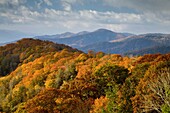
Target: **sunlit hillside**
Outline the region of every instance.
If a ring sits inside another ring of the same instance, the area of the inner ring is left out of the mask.
[[[64,45],[61,45],[50,42],[32,39],[23,39],[15,43],[0,47],[0,112],[13,113],[11,112],[18,113],[143,113],[141,112],[150,113],[157,113],[162,112],[166,113],[170,112],[170,54],[151,54],[135,57],[129,57],[116,54],[106,54],[102,52],[97,52],[89,51],[88,54]]]

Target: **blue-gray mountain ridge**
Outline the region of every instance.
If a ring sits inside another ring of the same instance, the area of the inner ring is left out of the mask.
[[[91,32],[84,31],[79,33],[74,33],[68,32],[61,34],[53,35],[49,35],[39,36],[33,37],[43,40],[47,40],[52,41],[54,42],[68,45],[74,48],[76,48],[85,52],[87,52],[90,50],[97,51],[95,52],[101,51],[107,53],[112,53],[126,55],[132,54],[133,55],[140,55],[147,54],[152,53],[150,54],[157,53],[166,53],[170,52],[169,48],[170,44],[170,34],[152,33],[136,35],[129,33],[119,33],[115,32],[105,29],[98,29],[98,30]]]

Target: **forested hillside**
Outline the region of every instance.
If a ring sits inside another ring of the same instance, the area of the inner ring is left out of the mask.
[[[23,39],[14,44],[7,45],[0,48],[0,61],[1,71],[0,84],[0,112],[12,113],[10,112],[19,113],[139,113],[143,112],[150,113],[169,113],[170,111],[170,54],[152,54],[136,57],[128,57],[115,54],[105,54],[102,52],[97,52],[89,51],[87,54],[67,46],[55,44],[51,42],[29,39]],[[4,58],[7,63],[4,65]]]
[[[15,70],[18,65],[20,64],[27,63],[31,61],[35,60],[35,59],[52,52],[60,51],[64,49],[68,49],[68,51],[79,51],[68,46],[61,44],[57,44],[47,41],[41,41],[37,39],[37,40],[29,38],[25,38],[25,39],[20,40],[15,43],[8,44],[4,46],[0,47],[0,76],[3,76],[8,74],[14,70]]]

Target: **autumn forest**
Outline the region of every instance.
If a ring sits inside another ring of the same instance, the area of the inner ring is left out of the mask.
[[[74,113],[170,113],[170,54],[147,54],[143,56],[122,56],[118,54],[106,54],[102,52],[98,52],[90,51],[86,53],[62,44],[56,44],[52,42],[35,39],[30,39],[29,38],[20,40],[15,43],[8,44],[0,47],[0,113]]]

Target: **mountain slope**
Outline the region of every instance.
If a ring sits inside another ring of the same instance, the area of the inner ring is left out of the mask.
[[[18,65],[20,64],[29,62],[35,60],[35,59],[47,54],[50,52],[54,52],[63,50],[64,49],[68,49],[68,51],[79,51],[68,46],[66,46],[62,44],[56,44],[52,42],[46,41],[44,41],[28,38],[27,39],[23,39],[18,41],[15,43],[8,44],[0,47],[0,76],[4,76],[8,74],[14,70],[15,70]]]
[[[122,54],[122,55],[127,53],[131,51],[138,51],[143,50],[149,48],[153,48],[159,46],[170,46],[170,34],[152,33],[138,35],[134,35],[127,33],[117,33],[109,30],[103,29],[99,29],[93,32],[84,32],[76,34],[70,33],[66,33],[58,35],[52,36],[41,36],[37,37],[37,38],[51,41],[65,44],[83,51],[86,52],[90,51],[88,50],[93,50],[97,52],[100,51],[107,53],[113,53]],[[155,53],[151,51],[151,50],[155,51],[152,49],[148,50],[152,53]],[[147,51],[146,54],[148,53]]]
[[[23,46],[29,48],[29,45],[40,45],[41,49],[37,50],[33,48],[25,53],[24,55],[31,50],[37,53],[41,50],[45,51],[42,56],[38,57],[34,60],[30,60],[29,62],[18,65],[18,67],[8,75],[0,78],[0,112],[7,113],[55,113],[98,113],[104,111],[114,113],[118,113],[135,112],[134,108],[138,109],[144,106],[142,105],[152,98],[153,96],[154,102],[161,103],[161,107],[165,105],[156,94],[148,85],[152,84],[157,87],[153,90],[158,90],[160,87],[160,81],[155,81],[159,78],[169,83],[170,78],[168,77],[170,73],[170,54],[160,55],[162,54],[149,55],[134,57],[122,57],[121,55],[97,53],[87,53],[73,52],[76,50],[68,49],[59,50],[54,48],[56,44],[49,42],[29,39],[25,39],[17,42],[23,50]],[[169,87],[170,85],[166,85],[163,90],[168,91],[167,86]],[[7,53],[11,54],[11,49],[6,49]],[[9,44],[9,48],[14,46]],[[143,96],[145,96],[145,100],[143,100]],[[166,92],[163,91],[164,96]],[[140,107],[136,106],[137,103]],[[162,84],[161,86],[161,91],[162,91]],[[137,91],[137,93],[133,93]]]
[[[134,56],[139,55],[150,54],[154,54],[158,53],[163,54],[170,53],[170,46],[156,46],[154,47],[146,48],[134,51],[131,51],[124,54],[127,55],[133,55]]]
[[[106,42],[98,43],[91,45],[89,45],[85,47],[80,48],[80,50],[82,50],[86,52],[89,50],[100,51],[102,51],[108,53],[113,53],[122,54],[126,53],[130,51],[135,51],[142,50],[146,48],[149,48],[157,46],[170,46],[170,35],[162,34],[143,34],[141,35],[136,35],[127,37],[121,40],[117,40],[110,42]]]
[[[40,36],[36,36],[36,38],[44,40],[53,39],[63,38],[67,38],[75,35],[76,34],[69,32],[67,32],[65,33],[53,35],[46,35]]]
[[[51,38],[50,36],[45,38],[44,36],[40,37],[42,36],[34,37],[40,39],[44,39],[59,43],[65,44],[75,48],[79,48],[78,49],[82,47],[97,43],[103,42],[107,42],[118,39],[125,38],[128,34],[128,36],[131,34],[124,33],[126,34],[121,33],[117,33],[109,30],[103,29],[99,29],[93,32],[81,32],[77,34],[71,35],[73,36],[62,38],[58,38],[57,35],[55,39],[55,37]]]

